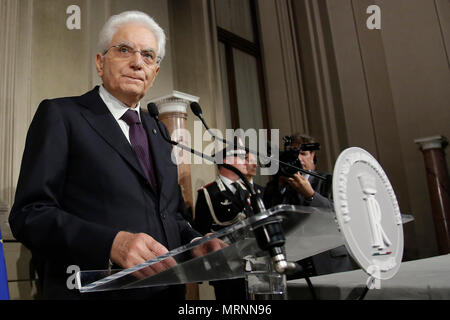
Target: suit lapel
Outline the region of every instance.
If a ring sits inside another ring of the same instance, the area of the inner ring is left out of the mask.
[[[137,157],[117,122],[101,98],[98,93],[98,86],[91,91],[80,97],[79,98],[79,102],[87,108],[81,111],[83,116],[94,130],[110,145],[114,148],[133,169],[150,185],[145,175]]]

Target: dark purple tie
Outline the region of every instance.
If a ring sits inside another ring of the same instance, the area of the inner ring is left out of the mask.
[[[125,112],[125,114],[120,118],[124,121],[129,125],[129,135],[131,144],[148,179],[152,186],[156,190],[157,185],[152,163],[148,141],[146,133],[136,111],[130,109]]]

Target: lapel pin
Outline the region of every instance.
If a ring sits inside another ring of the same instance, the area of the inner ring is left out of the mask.
[[[156,129],[154,129],[152,130],[153,134],[155,134],[156,136],[157,132]]]

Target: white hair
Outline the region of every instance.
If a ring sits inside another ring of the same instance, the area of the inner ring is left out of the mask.
[[[155,36],[158,43],[158,50],[157,54],[161,61],[164,57],[165,53],[165,49],[166,37],[164,31],[150,16],[145,13],[138,11],[126,11],[116,15],[111,16],[105,24],[99,34],[99,39],[98,46],[103,54],[108,49],[114,35],[120,27],[129,24],[141,24],[149,29]]]

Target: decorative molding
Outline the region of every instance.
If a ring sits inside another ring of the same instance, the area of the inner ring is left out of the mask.
[[[176,112],[187,113],[187,106],[192,102],[199,102],[200,98],[198,97],[174,90],[172,93],[161,97],[154,98],[149,101],[155,103],[158,107],[160,113]]]
[[[424,161],[431,207],[431,211],[436,237],[439,254],[446,254],[450,253],[450,195],[448,191],[450,188],[450,180],[444,150],[448,144],[447,137],[438,135],[414,140],[419,145],[423,154]]]
[[[414,140],[415,143],[420,145],[421,150],[436,149],[444,148],[448,145],[448,141],[446,137],[438,135],[434,136],[421,138]]]
[[[187,111],[187,107],[192,102],[199,102],[199,97],[198,97],[177,91],[173,91],[170,94],[152,99],[150,102],[155,103],[158,107],[160,115],[160,120],[164,123],[168,130],[172,140],[176,141],[184,145],[190,145],[190,138],[188,138],[186,130]],[[191,156],[188,152],[184,151],[180,154],[178,149],[174,154],[177,160],[178,166],[178,181],[181,187],[184,200],[188,208],[193,208],[193,198],[191,176],[191,169],[190,164],[181,160],[186,156],[190,157]]]

